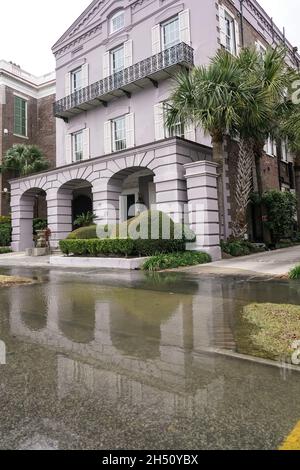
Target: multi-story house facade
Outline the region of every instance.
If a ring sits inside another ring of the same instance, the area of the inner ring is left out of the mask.
[[[166,129],[164,116],[174,84],[173,80],[179,70],[208,63],[221,46],[237,55],[242,45],[255,44],[262,52],[267,45],[285,42],[289,52],[288,61],[296,67],[299,59],[294,49],[255,0],[200,0],[94,0],[90,5],[53,47],[56,63],[57,100],[54,106],[54,113],[57,119],[56,134],[56,169],[34,177],[12,181],[13,248],[24,249],[31,243],[30,226],[32,215],[32,199],[37,188],[44,191],[48,202],[48,221],[55,243],[71,231],[74,214],[74,200],[79,208],[85,203],[92,208],[102,222],[111,222],[111,211],[122,221],[129,217],[129,208],[137,202],[170,213],[174,219],[182,219],[183,208],[187,206],[190,224],[197,234],[197,248],[205,249],[216,258],[220,256],[220,234],[216,182],[216,166],[212,161],[211,140],[199,129],[178,124],[171,129]],[[225,163],[226,177],[224,189],[226,204],[223,231],[225,237],[230,235],[230,223],[232,212],[231,182],[234,171],[231,167],[230,146],[228,146],[228,158]],[[270,147],[266,153],[267,168],[278,169],[277,159]]]
[[[6,151],[15,144],[35,144],[39,146],[52,167],[56,166],[56,141],[55,137],[56,129],[55,119],[53,115],[53,104],[56,95],[55,88],[55,72],[39,77],[37,77],[23,70],[18,66],[12,63],[1,60],[0,63],[0,160],[5,155]],[[8,215],[10,212],[9,200],[10,188],[8,180],[13,176],[5,173],[0,175],[0,215]]]

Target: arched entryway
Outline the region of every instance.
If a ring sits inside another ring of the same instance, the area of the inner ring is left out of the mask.
[[[80,179],[74,179],[63,184],[57,191],[57,202],[59,209],[58,220],[61,224],[61,232],[64,232],[64,236],[68,235],[74,228],[76,228],[74,223],[77,217],[88,212],[93,212],[93,204],[92,185],[89,181]]]
[[[156,204],[156,193],[154,181],[154,172],[147,168],[135,167],[130,167],[118,172],[111,177],[108,183],[108,201],[114,206],[116,211],[116,215],[120,222],[123,222],[133,217],[142,210],[154,208]]]

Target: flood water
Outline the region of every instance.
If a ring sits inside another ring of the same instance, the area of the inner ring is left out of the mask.
[[[6,365],[0,365],[0,449],[276,449],[300,418],[300,373],[212,353],[214,348],[236,351],[235,332],[243,306],[251,302],[272,302],[299,303],[300,287],[295,283],[202,276],[192,277],[183,273],[154,274],[98,271],[29,270],[28,269],[1,269],[1,274],[8,273],[34,277],[40,282],[34,285],[0,289],[0,339],[6,343]]]

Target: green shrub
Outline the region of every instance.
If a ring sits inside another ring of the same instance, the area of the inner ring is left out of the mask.
[[[74,222],[74,225],[78,227],[88,227],[94,224],[95,219],[97,218],[96,214],[93,213],[89,211],[87,213],[83,213],[77,216],[77,217]]]
[[[159,253],[168,253],[174,251],[183,251],[185,248],[185,242],[182,240],[145,240],[119,239],[106,239],[73,240],[68,239],[60,241],[60,248],[63,253],[67,255],[72,254],[76,256],[150,256]]]
[[[9,248],[3,247],[0,247],[0,255],[3,254],[11,253],[13,251]]]
[[[289,278],[293,280],[299,280],[300,278],[300,265],[298,265],[294,267],[289,273]]]
[[[263,245],[254,244],[248,241],[244,240],[230,240],[226,242],[222,241],[221,242],[221,247],[223,252],[230,255],[234,257],[245,256],[246,256],[253,253],[257,253],[265,251],[265,246]]]
[[[152,271],[157,271],[159,270],[177,268],[183,266],[189,266],[203,264],[211,262],[211,257],[207,253],[186,251],[187,252],[182,252],[166,254],[162,254],[152,257],[143,264],[143,270]]]
[[[11,224],[11,217],[9,216],[0,216],[0,224]]]
[[[251,252],[249,247],[246,243],[246,242],[238,240],[234,240],[236,241],[221,242],[221,247],[223,252],[232,256],[236,257],[249,255]]]
[[[37,218],[33,219],[33,234],[36,234],[38,230],[44,230],[46,229],[48,224],[47,219],[43,218]]]
[[[11,224],[5,223],[7,224],[2,223],[4,224],[0,224],[0,246],[5,247],[9,246],[11,242]]]
[[[293,230],[295,224],[296,216],[297,200],[295,194],[288,192],[284,192],[273,190],[265,193],[262,198],[262,202],[266,207],[268,219],[265,223],[270,231],[273,243],[277,243],[284,238],[289,238],[292,236]]]
[[[90,239],[96,239],[97,237],[97,228],[96,224],[91,226],[78,228],[68,235],[67,239],[71,240]]]

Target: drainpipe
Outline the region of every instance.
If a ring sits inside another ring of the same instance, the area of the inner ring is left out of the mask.
[[[244,0],[240,0],[240,16],[241,34],[241,39],[242,47],[244,47],[244,19],[243,4]]]

